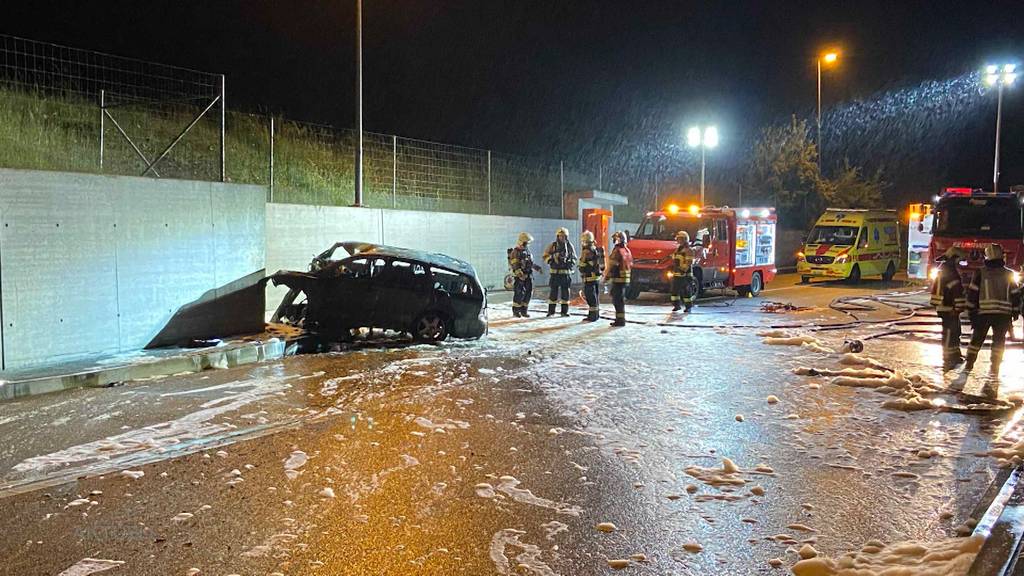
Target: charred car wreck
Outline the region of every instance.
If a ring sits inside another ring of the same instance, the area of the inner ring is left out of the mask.
[[[279,271],[268,278],[276,286],[283,285],[290,288],[274,314],[272,321],[297,326],[328,341],[350,340],[353,331],[362,328],[375,328],[407,333],[419,342],[437,342],[448,338],[479,338],[487,332],[486,295],[470,263],[441,254],[361,242],[338,242],[312,260],[309,272]],[[341,247],[348,255],[337,259],[333,255]]]

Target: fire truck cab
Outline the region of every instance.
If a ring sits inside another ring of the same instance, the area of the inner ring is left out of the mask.
[[[709,288],[733,288],[742,296],[757,295],[776,275],[775,258],[777,216],[773,208],[738,208],[691,205],[687,211],[674,204],[663,210],[647,213],[629,244],[633,257],[632,279],[626,293],[627,298],[635,299],[644,291],[669,292],[671,285],[673,261],[672,254],[676,248],[675,236],[678,231],[688,231],[693,246],[702,249],[703,254],[694,269],[700,293]]]
[[[932,261],[954,245],[966,251],[967,259],[961,262],[961,274],[967,279],[984,263],[984,248],[993,243],[1001,245],[1004,250],[1006,265],[1020,272],[1024,259],[1024,234],[1022,196],[1021,192],[1003,193],[985,192],[979,189],[959,188],[947,188],[934,199],[934,216],[931,230],[932,234],[929,250],[929,257]],[[932,265],[928,276],[938,269]]]

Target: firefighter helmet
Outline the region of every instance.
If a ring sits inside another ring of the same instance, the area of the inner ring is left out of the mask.
[[[1004,252],[1000,244],[993,243],[985,248],[984,255],[986,261],[990,261],[1002,259],[1004,258]]]
[[[568,229],[564,227],[561,227],[556,230],[556,236],[565,236],[567,239],[569,233]]]
[[[533,241],[533,236],[526,232],[521,232],[518,237],[518,243],[521,245],[526,244]]]
[[[677,242],[689,244],[690,242],[690,238],[688,232],[684,231],[685,230],[681,230],[676,233],[675,238]]]
[[[582,243],[593,243],[595,240],[595,236],[591,231],[587,230],[581,234],[580,239]]]

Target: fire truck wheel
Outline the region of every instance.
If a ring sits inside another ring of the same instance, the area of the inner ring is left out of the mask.
[[[755,272],[752,276],[750,285],[736,287],[736,291],[740,297],[753,297],[759,295],[759,294],[763,288],[763,281],[760,272]]]
[[[882,276],[883,281],[889,282],[894,278],[896,271],[895,265],[891,260]]]
[[[859,264],[855,264],[852,269],[848,278],[849,283],[854,284],[859,284],[861,277],[861,270],[860,272]]]

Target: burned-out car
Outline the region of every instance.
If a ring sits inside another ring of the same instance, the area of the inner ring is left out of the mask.
[[[451,336],[457,338],[479,338],[487,332],[486,295],[472,266],[467,262],[441,254],[361,242],[339,242],[313,259],[308,272],[279,271],[268,278],[276,286],[285,285],[290,289],[273,316],[272,321],[297,326],[328,340],[345,340],[357,328],[374,328],[408,333],[419,342],[437,342]],[[334,254],[340,247],[348,255],[336,259]]]

